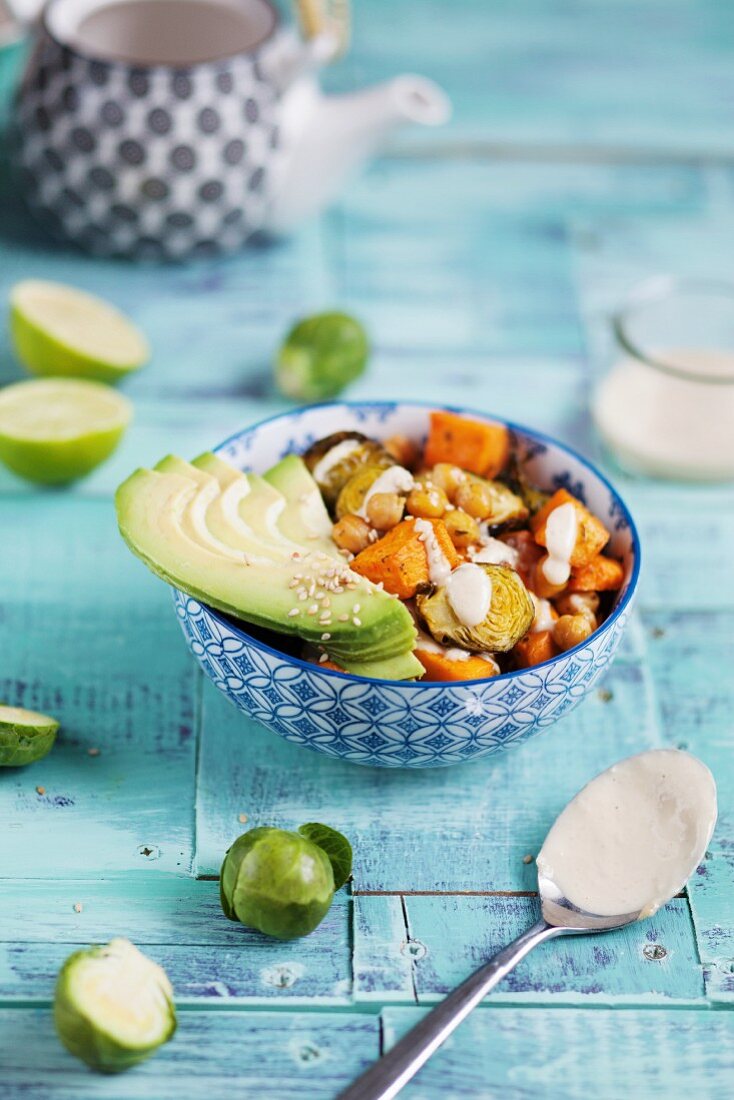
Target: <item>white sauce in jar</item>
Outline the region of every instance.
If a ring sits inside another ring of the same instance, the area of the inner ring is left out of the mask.
[[[639,912],[641,917],[648,917],[680,890],[703,857],[717,817],[716,786],[710,771],[701,761],[685,752],[663,748],[628,757],[597,776],[569,803],[553,825],[537,858],[539,876],[551,879],[571,903],[584,911],[604,917]]]
[[[394,493],[399,495],[408,493],[413,489],[415,482],[412,474],[405,468],[398,466],[392,466],[383,471],[375,480],[367,491],[361,506],[355,514],[367,520],[367,506],[372,496],[379,493]]]
[[[654,351],[654,358],[687,371],[694,378],[684,378],[665,373],[632,358],[622,358],[601,382],[592,400],[592,414],[601,436],[625,466],[634,471],[661,477],[713,480],[733,477],[734,470],[734,355],[731,351],[700,348],[661,348]],[[696,375],[718,376],[729,381],[718,384],[695,380]]]
[[[466,563],[459,566],[451,573],[446,582],[446,594],[450,605],[456,616],[463,625],[469,627],[476,626],[485,619],[490,608],[492,596],[492,582],[486,571],[479,565]]]
[[[530,633],[537,633],[552,630],[557,617],[553,615],[553,608],[549,600],[538,597],[533,593],[529,592],[530,597],[533,603],[535,610],[535,616],[530,628]]]
[[[568,581],[571,569],[570,558],[576,543],[578,528],[578,520],[575,505],[571,502],[566,502],[553,509],[550,513],[546,522],[546,547],[548,554],[542,565],[545,578],[551,585],[563,585]]]
[[[518,551],[497,538],[482,533],[480,548],[471,554],[472,561],[487,564],[506,564],[514,568],[516,567],[519,559]]]
[[[312,474],[315,481],[320,484],[325,481],[332,469],[344,460],[362,448],[363,441],[352,439],[346,439],[330,448],[314,467]]]
[[[431,583],[437,586],[444,585],[451,573],[451,565],[442,550],[437,540],[433,526],[428,520],[421,518],[416,518],[414,522],[419,539],[423,542],[426,552],[429,576]]]

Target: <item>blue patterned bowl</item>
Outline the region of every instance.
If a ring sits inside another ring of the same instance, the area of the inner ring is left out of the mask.
[[[584,459],[555,440],[510,423],[530,479],[547,490],[564,487],[586,503],[611,531],[610,551],[625,563],[625,582],[607,619],[588,641],[541,665],[489,679],[450,684],[376,681],[320,668],[272,648],[223,615],[180,592],[175,593],[177,615],[189,646],[212,682],[241,710],[287,740],[359,764],[386,767],[439,767],[485,756],[522,743],[548,727],[578,704],[591,690],[614,655],[627,622],[638,581],[640,562],[639,540],[628,509],[607,480]],[[262,472],[290,451],[303,452],[312,442],[337,430],[354,429],[382,438],[399,433],[418,440],[426,437],[430,406],[408,403],[349,404],[341,403],[305,408],[245,429],[219,446],[216,453],[237,467]],[[454,410],[481,417],[473,410]]]

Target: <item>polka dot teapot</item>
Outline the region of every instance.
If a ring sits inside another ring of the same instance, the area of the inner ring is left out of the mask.
[[[449,104],[441,90],[428,80],[407,75],[351,95],[323,97],[315,77],[318,67],[334,58],[338,41],[327,32],[304,41],[291,29],[282,27],[270,0],[49,0],[37,23],[36,36],[17,99],[13,131],[14,157],[28,205],[59,236],[96,254],[155,259],[182,259],[240,248],[255,232],[284,233],[335,198],[347,176],[373,153],[392,128],[406,121],[434,125],[448,118]]]

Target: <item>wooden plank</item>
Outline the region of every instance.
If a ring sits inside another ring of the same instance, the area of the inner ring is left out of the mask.
[[[407,896],[401,899],[358,895],[355,899],[355,999],[428,1003],[440,999],[473,971],[538,919],[538,899],[529,897]],[[534,1004],[624,1004],[687,1003],[701,1001],[705,990],[687,900],[676,899],[650,920],[609,935],[559,940],[530,954],[492,995],[492,1001]],[[660,960],[644,954],[654,945],[665,952]],[[377,966],[357,967],[357,959],[378,960]],[[410,935],[402,918],[403,905]]]
[[[327,916],[311,936],[284,944],[226,919],[220,908],[218,882],[198,881],[181,876],[128,874],[99,881],[1,881],[3,905],[0,915],[0,1003],[50,1001],[55,977],[64,959],[77,947],[124,934],[164,966],[174,986],[178,1003],[226,1005],[235,1003],[348,1004],[351,985],[350,925],[351,901],[345,889],[337,895]]]
[[[734,613],[727,611],[680,612],[673,610],[646,613],[645,624],[650,637],[649,650],[651,672],[655,680],[665,740],[697,754],[711,767],[718,784],[719,819],[705,859],[691,880],[688,889],[701,957],[707,972],[707,992],[714,1000],[734,1000],[734,904],[731,887],[734,864],[734,798],[731,791],[734,772],[734,747],[730,738],[731,716],[734,709],[734,685],[731,674],[734,658]]]
[[[20,1096],[33,1100],[110,1100],[181,1100],[206,1100],[234,1093],[271,1100],[291,1100],[295,1093],[311,1100],[330,1100],[378,1055],[379,1023],[377,1017],[346,1014],[181,1011],[176,1038],[158,1052],[154,1058],[124,1075],[102,1078],[91,1072],[63,1049],[55,1036],[49,1009],[0,1010],[0,1100],[16,1100]]]
[[[127,553],[117,534],[109,503],[46,495],[42,506],[28,498],[3,503],[3,523],[12,534],[9,560],[0,577],[0,699],[56,714],[63,726],[52,754],[26,769],[5,769],[0,778],[0,877],[98,876],[107,870],[187,870],[192,862],[196,713],[199,676],[182,646],[167,592]]]
[[[599,1100],[617,1100],[625,1096],[657,1100],[681,1100],[692,1093],[704,1100],[719,1100],[731,1075],[734,1044],[734,1014],[684,1008],[674,1012],[657,1009],[599,1010],[583,1012],[568,1008],[534,1009],[486,1007],[474,1012],[404,1091],[405,1100],[492,1100],[496,1097],[529,1098],[540,1094],[546,1100],[585,1100],[591,1094]],[[382,1013],[385,1045],[387,1049],[423,1015],[419,1009],[389,1008]]]
[[[549,825],[571,795],[595,773],[625,755],[660,743],[654,699],[644,670],[633,661],[614,663],[601,689],[544,735],[514,752],[474,763],[435,771],[367,770],[290,745],[247,719],[210,685],[204,684],[201,746],[197,791],[197,874],[217,874],[222,853],[237,833],[237,814],[247,813],[250,825],[271,824],[292,828],[307,820],[321,819],[346,833],[355,850],[354,884],[355,890],[533,890],[535,869],[522,863],[525,853],[536,854]]]

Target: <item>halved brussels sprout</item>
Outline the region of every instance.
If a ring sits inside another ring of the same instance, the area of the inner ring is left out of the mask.
[[[49,752],[54,743],[59,724],[56,719],[40,713],[22,708],[4,705],[0,705],[0,766],[23,766],[41,759]]]
[[[436,588],[432,593],[417,596],[418,609],[434,639],[442,645],[457,644],[468,650],[482,652],[507,652],[528,632],[534,617],[534,606],[529,593],[515,570],[506,565],[480,564],[491,581],[491,599],[488,613],[478,625],[468,626],[461,622],[453,610],[445,587]]]
[[[384,472],[385,467],[371,464],[363,467],[351,476],[342,488],[337,499],[335,512],[338,519],[345,515],[357,513],[363,504],[368,491],[374,483]]]
[[[117,1073],[128,1069],[145,1059],[173,1036],[176,1026],[172,987],[164,970],[144,955],[127,939],[117,938],[102,946],[95,946],[75,952],[65,962],[58,976],[54,1002],[54,1019],[59,1038],[68,1051],[101,1073]]]
[[[482,482],[489,492],[492,504],[492,509],[490,514],[485,520],[488,527],[493,529],[502,526],[520,523],[527,519],[529,514],[528,508],[522,498],[511,490],[507,485],[500,481],[484,479],[475,474],[467,473],[467,477],[474,481]]]
[[[333,507],[344,485],[361,468],[368,465],[383,469],[396,464],[395,460],[378,441],[370,439],[360,433],[343,431],[333,434],[313,444],[302,457],[318,485],[327,504]]]

